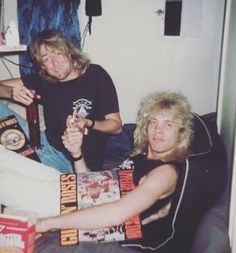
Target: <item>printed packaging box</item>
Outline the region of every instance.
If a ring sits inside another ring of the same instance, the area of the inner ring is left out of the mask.
[[[35,245],[35,222],[36,220],[33,214],[24,215],[20,213],[19,215],[5,213],[0,215],[0,252],[13,252],[30,253],[34,253]]]

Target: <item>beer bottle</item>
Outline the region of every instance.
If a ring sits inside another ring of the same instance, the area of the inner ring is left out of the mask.
[[[34,96],[33,98],[33,102],[30,105],[26,106],[26,115],[28,123],[29,133],[29,137],[31,145],[31,147],[35,149],[40,147],[40,128],[39,119],[38,106],[37,95],[35,91],[36,90],[31,90]]]

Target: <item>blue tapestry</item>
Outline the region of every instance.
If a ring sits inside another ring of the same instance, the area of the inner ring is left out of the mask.
[[[58,29],[71,39],[76,46],[80,47],[80,30],[78,16],[77,12],[80,4],[80,0],[17,0],[17,5],[18,25],[19,31],[20,43],[23,44],[29,45],[31,41],[33,36],[44,29]],[[35,70],[34,66],[29,56],[28,51],[24,53],[20,54],[19,58],[20,68],[20,74],[25,75],[34,72]]]

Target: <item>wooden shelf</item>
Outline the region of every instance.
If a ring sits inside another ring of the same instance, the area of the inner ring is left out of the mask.
[[[5,53],[10,52],[16,52],[25,51],[27,50],[27,46],[26,45],[10,46],[4,45],[0,45],[0,53],[3,52],[7,52]]]

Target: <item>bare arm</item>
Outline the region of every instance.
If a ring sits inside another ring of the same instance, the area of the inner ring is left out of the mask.
[[[74,166],[76,173],[89,171],[83,158],[81,148],[83,141],[83,137],[84,133],[83,126],[79,127],[72,121],[74,119],[70,116],[69,116],[66,123],[67,127],[62,137],[62,141],[65,147],[70,153],[73,158],[76,158],[81,157],[79,160],[74,162]]]
[[[95,121],[94,124],[93,129],[94,129],[101,132],[111,134],[118,134],[121,132],[122,128],[122,124],[121,120],[120,115],[119,113],[112,113],[106,115],[104,120],[99,121]],[[92,124],[92,120],[85,118],[83,118],[85,127],[90,128]]]
[[[108,114],[105,116],[105,120],[101,121],[96,121],[95,124],[93,128],[99,131],[106,133],[114,134],[118,134],[121,132],[122,126],[120,115],[119,113],[110,113],[112,114]]]
[[[25,105],[28,105],[33,102],[32,101],[33,95],[31,91],[25,87],[21,79],[22,78],[13,78],[15,79],[11,79],[5,80],[0,82],[0,97],[3,98],[9,98],[13,100],[21,103]]]
[[[42,220],[37,223],[37,232],[44,232],[51,229],[71,228],[88,229],[93,229],[118,225],[124,222],[129,218],[144,211],[159,199],[169,195],[175,190],[178,175],[174,167],[170,165],[163,165],[151,171],[142,181],[143,182],[127,195],[116,202],[109,203],[84,209],[71,213],[55,217]]]
[[[0,98],[12,98],[12,88],[3,84],[2,82],[0,85]]]

